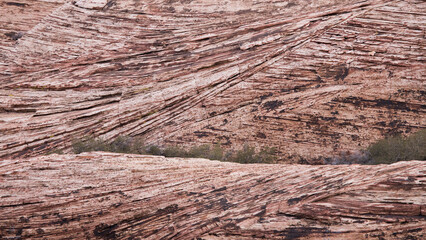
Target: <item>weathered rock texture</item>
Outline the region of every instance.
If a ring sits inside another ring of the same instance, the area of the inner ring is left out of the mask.
[[[111,140],[119,135],[143,136],[149,144],[177,144],[190,145],[219,142],[231,148],[239,148],[245,142],[258,146],[276,146],[282,160],[295,161],[333,155],[341,151],[360,149],[385,135],[398,132],[407,133],[426,127],[425,56],[426,2],[419,0],[369,0],[365,1],[347,0],[284,1],[266,0],[166,0],[144,1],[126,0],[30,1],[26,0],[0,2],[0,157],[32,156],[58,149],[68,149],[72,140],[90,134]]]
[[[89,153],[78,155],[53,155],[17,160],[5,160],[0,163],[0,239],[28,238],[35,239],[249,239],[293,239],[297,238],[348,239],[424,239],[426,235],[426,163],[419,161],[401,162],[390,165],[362,166],[358,165],[342,166],[272,165],[244,165],[199,159],[177,159],[154,156],[128,155],[109,153]]]

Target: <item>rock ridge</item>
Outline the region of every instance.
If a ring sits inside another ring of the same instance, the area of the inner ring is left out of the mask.
[[[426,4],[421,0],[398,1],[371,0],[367,1],[276,1],[272,0],[234,1],[195,0],[191,1],[109,1],[97,0],[63,1],[59,0],[39,1],[16,0],[16,4],[0,3],[0,36],[0,158],[35,156],[59,149],[68,152],[72,141],[88,134],[111,140],[120,135],[142,136],[147,144],[168,145],[189,145],[220,142],[225,148],[240,149],[246,142],[259,148],[263,146],[276,147],[282,162],[309,161],[348,151],[356,151],[385,136],[398,133],[407,134],[426,128],[425,68],[424,59],[425,54]]]
[[[76,155],[50,155],[23,159],[3,160],[0,164],[0,187],[1,191],[0,218],[0,234],[1,238],[97,239],[289,239],[421,239],[425,238],[426,190],[426,163],[422,161],[399,162],[391,165],[353,165],[327,166],[251,164],[245,165],[201,159],[187,159],[95,152]]]

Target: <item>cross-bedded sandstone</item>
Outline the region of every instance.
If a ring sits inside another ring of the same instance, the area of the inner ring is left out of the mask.
[[[401,162],[390,165],[365,166],[360,165],[338,166],[278,165],[254,164],[245,165],[201,159],[166,158],[157,156],[128,155],[98,152],[75,155],[51,155],[24,159],[4,160],[0,162],[0,237],[5,238],[43,239],[185,239],[425,239],[426,191],[426,163],[419,161]]]
[[[305,160],[312,162],[320,157],[360,149],[388,134],[413,132],[425,127],[425,55],[426,3],[417,0],[401,1],[319,1],[275,1],[271,0],[233,1],[194,0],[190,1],[117,1],[91,0],[69,1],[31,1],[1,2],[0,31],[2,38],[0,57],[0,157],[32,156],[58,149],[69,149],[71,141],[85,135],[94,135],[110,140],[119,135],[143,136],[148,144],[168,144],[191,145],[218,142],[229,148],[239,149],[245,142],[258,146],[277,147],[280,158],[288,162]]]

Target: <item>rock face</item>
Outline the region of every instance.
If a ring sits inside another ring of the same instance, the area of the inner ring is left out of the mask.
[[[277,147],[280,158],[287,162],[313,159],[362,148],[387,134],[413,132],[426,127],[425,57],[426,2],[419,0],[397,1],[317,0],[313,1],[237,0],[158,0],[152,1],[118,0],[40,1],[19,0],[0,3],[0,158],[36,155],[59,149],[68,149],[72,140],[91,134],[110,140],[119,135],[143,136],[148,144],[168,144],[191,145],[219,142],[229,148],[240,148],[245,142],[257,146]]]
[[[342,166],[274,165],[257,164],[244,165],[199,159],[177,159],[154,156],[126,155],[110,153],[88,153],[77,155],[50,155],[27,159],[3,160],[0,164],[0,238],[5,239],[29,238],[34,239],[235,239],[381,239],[424,239],[426,235],[426,163],[419,161],[401,162],[390,165],[362,166],[358,165]]]

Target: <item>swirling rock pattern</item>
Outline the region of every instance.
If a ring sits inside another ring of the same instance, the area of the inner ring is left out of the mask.
[[[388,134],[414,132],[426,126],[425,57],[426,2],[419,0],[317,1],[233,0],[159,0],[151,1],[129,0],[113,0],[43,1],[12,0],[0,2],[0,158],[33,156],[59,149],[68,150],[73,140],[90,134],[111,140],[119,135],[143,136],[148,144],[168,144],[191,145],[220,142],[226,147],[236,149],[247,143],[257,146],[277,147],[280,160],[288,162],[308,161],[340,152],[360,149]]]
[[[421,161],[400,162],[395,164],[368,166],[357,165],[343,166],[271,165],[261,164],[245,165],[199,159],[185,159],[109,153],[86,153],[78,155],[51,155],[24,159],[4,160],[0,162],[0,238],[7,239],[213,239],[424,239],[426,235],[425,229],[426,215],[426,163]]]

